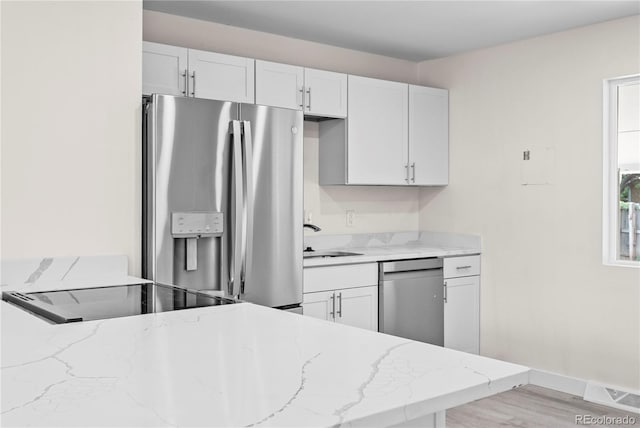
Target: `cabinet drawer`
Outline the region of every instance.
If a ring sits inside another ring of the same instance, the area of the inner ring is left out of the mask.
[[[450,257],[445,258],[443,266],[444,268],[444,278],[450,278],[466,276],[479,275],[480,273],[480,255],[474,255],[472,256]]]
[[[303,268],[303,287],[304,293],[332,290],[343,288],[378,285],[378,267],[377,263],[316,267]]]

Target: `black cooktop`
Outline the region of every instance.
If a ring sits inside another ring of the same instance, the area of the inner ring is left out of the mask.
[[[237,301],[217,296],[213,296],[197,291],[156,283],[143,283],[129,285],[24,293],[9,291],[2,293],[2,300],[8,301],[58,324],[120,317],[201,307],[226,305],[236,303]]]

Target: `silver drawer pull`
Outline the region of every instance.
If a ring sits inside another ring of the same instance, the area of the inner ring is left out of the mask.
[[[456,267],[457,270],[466,269],[468,269],[472,267],[471,265],[468,265],[464,266],[460,266]]]

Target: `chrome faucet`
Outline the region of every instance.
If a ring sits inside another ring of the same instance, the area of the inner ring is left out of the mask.
[[[321,228],[313,224],[309,224],[305,223],[304,225],[303,223],[303,229],[305,228],[309,228],[313,230],[314,232],[318,232],[321,231]]]

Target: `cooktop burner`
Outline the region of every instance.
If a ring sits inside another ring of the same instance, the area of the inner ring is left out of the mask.
[[[143,283],[139,284],[42,292],[24,293],[9,291],[2,293],[2,300],[8,301],[58,324],[130,316],[151,313],[210,306],[217,306],[238,303],[238,301],[217,296],[213,296],[197,291],[156,283]]]

